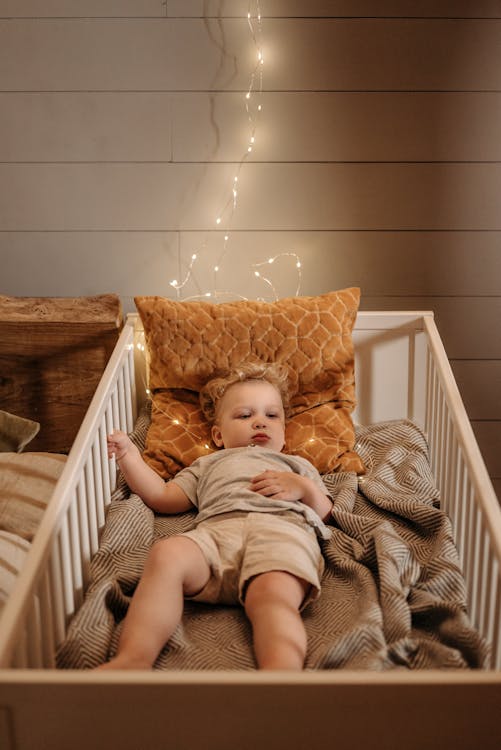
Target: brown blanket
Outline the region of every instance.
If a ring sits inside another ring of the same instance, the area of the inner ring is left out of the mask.
[[[322,545],[326,561],[321,597],[303,613],[309,642],[306,669],[369,669],[480,668],[485,666],[486,648],[466,616],[464,585],[447,517],[436,506],[439,498],[429,469],[425,439],[418,428],[409,421],[394,421],[357,429],[357,448],[369,470],[362,479],[351,473],[328,474],[323,478],[335,501],[332,516],[333,537]],[[91,668],[106,660],[115,651],[122,621],[151,544],[160,537],[188,529],[193,523],[194,513],[177,516],[156,516],[121,482],[114,496],[99,550],[92,563],[92,582],[84,604],[70,625],[68,636],[58,652],[59,668]],[[248,623],[241,608],[186,603],[184,619],[156,662],[157,669],[255,669]],[[135,439],[141,444],[145,427],[140,428]]]

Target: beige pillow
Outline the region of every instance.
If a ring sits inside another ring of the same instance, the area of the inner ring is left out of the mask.
[[[23,567],[30,548],[30,543],[23,538],[17,535],[0,529],[0,611],[3,608],[15,586],[17,578]]]
[[[270,303],[259,301],[241,301],[218,304],[207,302],[179,302],[160,297],[136,297],[135,301],[143,324],[150,357],[150,389],[152,393],[152,422],[146,441],[145,458],[163,477],[170,477],[198,457],[215,449],[210,440],[210,431],[198,404],[198,391],[213,376],[249,361],[280,362],[289,369],[290,417],[287,424],[285,451],[303,456],[311,461],[321,473],[340,470],[362,472],[364,464],[354,450],[354,429],[350,415],[355,405],[354,357],[352,330],[359,305],[360,289],[352,288],[312,297],[293,297]]]
[[[42,519],[46,506],[52,495],[67,459],[65,455],[58,454],[30,452],[22,453],[12,453],[0,453],[0,530],[18,535],[27,540],[31,541]]]

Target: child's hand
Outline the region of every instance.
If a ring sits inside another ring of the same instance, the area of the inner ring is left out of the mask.
[[[116,460],[122,459],[134,445],[127,434],[119,430],[115,430],[112,434],[107,437],[108,457],[115,456]]]
[[[293,472],[283,472],[272,470],[267,470],[252,478],[250,489],[267,497],[272,497],[277,500],[292,501],[302,500],[305,492],[304,482],[305,478]]]

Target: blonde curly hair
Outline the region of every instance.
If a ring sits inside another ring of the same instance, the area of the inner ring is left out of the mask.
[[[288,373],[286,368],[281,365],[258,362],[244,363],[237,368],[212,378],[202,388],[199,395],[200,405],[204,415],[210,424],[214,424],[216,420],[218,404],[228,389],[233,385],[241,382],[254,381],[263,381],[269,383],[276,388],[281,397],[285,412],[287,412],[289,398],[288,385]]]

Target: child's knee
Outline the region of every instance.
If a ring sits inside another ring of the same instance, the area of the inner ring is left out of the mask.
[[[155,542],[151,548],[145,570],[163,571],[164,576],[180,583],[186,596],[192,596],[200,591],[207,582],[210,575],[210,568],[199,546],[192,539],[179,535],[175,535]]]
[[[270,571],[258,575],[251,579],[247,587],[244,604],[247,615],[251,617],[254,610],[263,605],[281,605],[290,609],[299,610],[309,588],[311,584],[285,571]]]
[[[152,546],[148,556],[148,564],[154,566],[158,565],[167,566],[172,569],[181,570],[188,557],[187,552],[191,549],[189,540],[186,540],[179,536],[172,536],[155,541]]]

